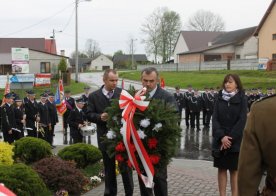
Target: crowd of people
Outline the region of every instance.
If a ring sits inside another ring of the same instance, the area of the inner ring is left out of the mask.
[[[259,123],[255,119],[268,112],[274,117],[276,113],[275,103],[270,100],[275,100],[275,89],[268,88],[267,93],[263,93],[260,89],[244,90],[239,76],[235,74],[229,74],[225,76],[221,88],[206,88],[201,92],[190,85],[184,93],[180,92],[180,87],[175,87],[176,92],[172,95],[158,85],[159,73],[155,68],[147,67],[141,73],[141,85],[147,89],[147,93],[150,99],[160,99],[174,107],[181,120],[184,109],[186,127],[200,131],[201,123],[207,131],[212,124],[212,155],[214,159],[214,165],[218,170],[218,184],[220,196],[226,195],[227,175],[228,170],[230,174],[231,191],[233,196],[242,195],[254,195],[257,191],[257,186],[263,171],[267,170],[271,184],[276,183],[275,172],[275,157],[271,151],[267,150],[276,140],[272,132],[275,127],[275,119],[265,120],[266,125]],[[103,195],[117,196],[117,187],[115,157],[108,157],[106,150],[107,146],[103,141],[103,137],[108,131],[107,125],[108,115],[106,108],[110,106],[112,99],[118,99],[122,89],[117,87],[118,75],[115,70],[109,69],[103,73],[103,85],[96,91],[89,93],[89,87],[85,87],[85,94],[73,100],[70,90],[65,91],[65,101],[67,109],[63,116],[63,126],[66,133],[69,126],[73,143],[83,142],[83,138],[80,129],[89,122],[97,123],[97,136],[98,146],[103,156],[103,160],[105,176],[105,189]],[[57,112],[54,100],[54,94],[48,91],[41,94],[39,103],[35,98],[35,92],[26,90],[27,96],[23,99],[13,93],[5,94],[5,102],[1,107],[1,123],[4,141],[11,143],[21,138],[26,131],[28,136],[42,138],[53,146],[53,139],[55,126],[58,121]],[[167,167],[159,169],[153,180],[155,185],[153,189],[146,188],[143,181],[139,178],[140,192],[142,196],[158,195],[163,196],[168,195],[167,176]],[[126,196],[132,196],[134,188],[132,170],[128,167],[123,169],[121,174]],[[257,177],[254,181],[255,184],[247,183],[246,176]],[[261,135],[267,130],[272,137],[268,140]],[[251,170],[245,167],[254,162]],[[244,129],[246,134],[243,142],[243,135]],[[264,104],[265,110],[259,106]],[[202,123],[199,122],[202,115]],[[238,169],[242,167],[242,173]]]

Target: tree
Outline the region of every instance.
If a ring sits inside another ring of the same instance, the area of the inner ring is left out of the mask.
[[[92,58],[101,54],[100,48],[98,42],[92,39],[88,39],[86,42],[85,47],[85,52],[88,57],[88,58]]]
[[[223,31],[225,28],[225,23],[220,15],[217,15],[211,12],[212,11],[199,10],[191,17],[190,17],[186,26],[187,26],[188,30],[201,31]]]
[[[123,55],[124,54],[122,50],[119,50],[115,52],[113,56],[118,55]]]
[[[163,63],[170,59],[172,55],[173,48],[177,40],[177,38],[181,28],[181,22],[179,14],[173,11],[168,10],[168,8],[160,8],[155,10],[152,15],[147,18],[147,22],[142,25],[142,33],[146,34],[146,38],[142,40],[146,45],[146,49],[147,53],[154,56],[155,62],[157,62],[157,59],[160,55]]]
[[[81,52],[78,52],[78,57],[81,58],[88,58],[88,57],[85,53]],[[75,58],[76,57],[76,53],[74,52],[72,52],[71,55],[72,58]]]
[[[58,66],[58,70],[62,72],[66,72],[67,68],[67,64],[64,58],[62,58],[59,63]]]

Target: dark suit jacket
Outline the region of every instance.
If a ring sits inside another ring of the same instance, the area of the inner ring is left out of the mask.
[[[86,119],[85,115],[83,111],[79,112],[80,111],[76,108],[75,108],[70,112],[67,122],[69,124],[70,130],[70,135],[74,138],[80,138],[82,137],[80,133],[80,130],[78,126],[80,124],[84,124],[84,122]]]
[[[47,128],[50,122],[49,112],[48,107],[46,102],[44,105],[40,102],[38,105],[38,110],[40,119],[40,123],[42,123],[44,127],[47,126]]]
[[[5,103],[1,109],[2,125],[2,130],[4,134],[6,133],[13,128],[16,128],[15,116],[14,112],[13,105],[8,106],[7,102],[6,105]]]
[[[176,108],[176,111],[178,111],[178,106],[176,101],[173,95],[168,92],[160,87],[161,86],[158,86],[156,91],[152,98],[150,99],[157,99],[164,100],[165,104],[169,104]]]
[[[107,129],[106,122],[102,121],[100,117],[101,114],[104,113],[106,108],[110,106],[110,100],[103,94],[102,90],[104,86],[101,87],[101,88],[96,91],[92,92],[89,96],[88,101],[88,105],[86,115],[88,120],[92,122],[97,124],[97,133],[98,145],[100,150],[104,150],[105,148],[106,147],[102,144],[102,140],[101,137],[103,137],[103,135],[107,133],[108,130]],[[120,94],[122,90],[120,88],[116,88],[114,91],[113,97],[110,99],[116,99],[120,97]]]
[[[23,129],[23,123],[20,121],[23,120],[23,112],[24,108],[22,106],[21,108],[15,107],[14,110],[16,124],[16,128],[22,131]]]
[[[48,100],[47,105],[49,114],[50,122],[52,126],[56,125],[57,121],[58,123],[58,118],[56,106],[54,103],[50,103]]]
[[[38,113],[38,104],[35,100],[33,104],[31,101],[29,101],[25,103],[25,107],[26,119],[26,127],[30,128],[34,128],[35,127],[35,123],[36,117]]]

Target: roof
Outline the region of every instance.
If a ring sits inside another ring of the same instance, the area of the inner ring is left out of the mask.
[[[86,65],[90,64],[93,59],[91,58],[78,58],[78,63],[79,67],[82,67]],[[70,65],[76,66],[75,65],[75,58],[71,58],[69,59]]]
[[[238,45],[241,44],[252,36],[256,28],[256,25],[255,27],[251,27],[237,30],[228,32],[221,33],[221,34],[209,41],[210,42],[213,44],[210,46],[207,45],[202,47],[196,48],[193,50],[181,53],[179,54],[186,54],[202,52],[208,50],[225,46],[232,44]]]
[[[223,32],[219,32],[201,31],[181,31],[181,33],[186,43],[189,50],[195,50],[195,49],[204,47],[208,46],[208,42],[210,42],[216,37],[222,34],[223,34]]]
[[[12,47],[25,48],[27,48],[39,51],[46,52],[54,54],[58,54],[56,52],[56,45],[55,41],[47,40],[44,38],[0,38],[0,53],[10,53]]]
[[[126,61],[131,61],[132,59],[132,55],[130,54],[126,55],[124,54],[121,54],[113,56],[113,59],[112,59],[114,63],[116,63]],[[134,61],[139,62],[147,62],[148,60],[145,54],[135,54],[133,55]]]
[[[265,13],[254,33],[255,36],[258,36],[258,34],[264,23],[272,10],[276,2],[276,0],[272,0],[271,3]]]

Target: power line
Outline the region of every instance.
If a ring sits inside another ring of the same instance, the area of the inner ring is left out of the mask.
[[[75,10],[74,8],[69,18],[68,22],[67,22],[62,30],[62,32],[64,32],[68,26],[71,21],[72,18],[75,12]]]
[[[7,37],[11,35],[16,34],[20,32],[25,31],[34,27],[54,17],[63,12],[67,9],[69,8],[67,7],[71,7],[72,3],[70,4],[61,10],[57,12],[51,16],[43,19],[40,21],[36,23],[20,29],[19,30],[6,34],[0,36],[4,37]]]

